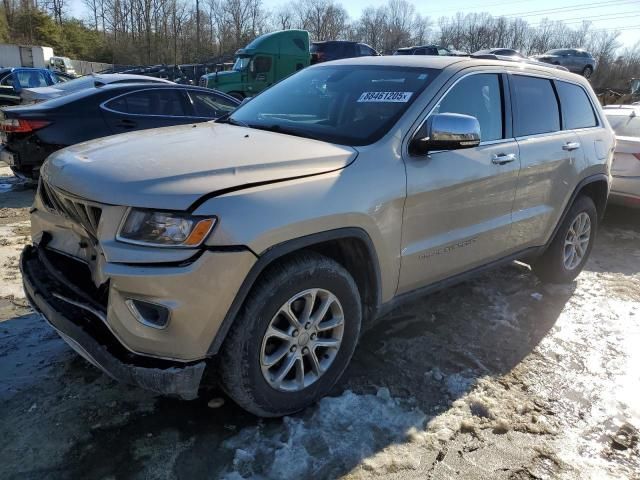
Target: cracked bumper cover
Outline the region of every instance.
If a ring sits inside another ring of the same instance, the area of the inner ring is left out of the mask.
[[[78,293],[78,288],[60,276],[60,272],[53,272],[44,252],[37,247],[26,246],[21,256],[20,265],[26,295],[33,307],[44,316],[47,321],[71,347],[87,360],[118,381],[143,388],[159,394],[178,396],[187,400],[196,398],[205,367],[205,361],[183,363],[149,357],[130,352],[119,342],[106,326],[99,302],[89,302],[86,296]]]

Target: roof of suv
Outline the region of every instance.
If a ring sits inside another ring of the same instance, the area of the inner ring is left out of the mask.
[[[564,70],[559,69],[552,65],[548,65],[540,62],[530,62],[506,59],[504,60],[498,59],[476,58],[465,56],[426,56],[422,55],[402,56],[371,56],[350,58],[332,61],[329,65],[356,65],[389,66],[410,67],[444,69],[455,64],[460,68],[468,68],[478,66],[504,66],[517,67],[524,70],[531,70],[544,71],[552,74],[557,77],[575,80],[577,75]],[[323,63],[316,66],[327,65],[327,63]],[[317,68],[314,64],[313,68]]]

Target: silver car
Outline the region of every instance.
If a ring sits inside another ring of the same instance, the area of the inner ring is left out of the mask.
[[[604,108],[605,114],[616,135],[616,146],[612,170],[613,180],[610,198],[611,202],[634,207],[640,207],[640,105],[608,106]]]
[[[87,142],[58,151],[45,162],[31,215],[33,244],[24,250],[21,261],[25,291],[32,304],[75,350],[113,377],[160,393],[195,398],[205,369],[212,368],[225,392],[242,407],[261,416],[278,416],[298,411],[327,393],[341,376],[354,353],[362,325],[407,300],[516,259],[528,262],[542,280],[557,283],[573,281],[586,264],[608,196],[614,137],[588,82],[578,75],[537,64],[459,57],[413,55],[357,58],[323,63],[301,70],[257,96],[220,121],[130,133]]]
[[[590,53],[582,49],[553,49],[541,55],[534,55],[531,58],[542,62],[565,67],[571,72],[580,74],[586,78],[590,78],[594,73],[596,66],[596,61]]]

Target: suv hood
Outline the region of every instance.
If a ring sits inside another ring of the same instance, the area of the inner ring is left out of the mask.
[[[51,155],[40,171],[42,178],[50,184],[74,195],[101,203],[160,209],[185,210],[204,195],[248,186],[325,173],[344,168],[356,158],[357,151],[352,148],[294,136],[223,124],[209,122],[128,133],[82,143],[59,151]]]

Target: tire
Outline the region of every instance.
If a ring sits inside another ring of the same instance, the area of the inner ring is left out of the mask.
[[[593,72],[593,68],[590,66],[585,66],[582,72],[582,76],[588,79],[592,76]]]
[[[595,240],[598,218],[597,212],[594,202],[590,197],[582,195],[577,198],[564,219],[553,240],[544,254],[532,264],[533,271],[542,281],[552,283],[570,283],[580,274],[589,257]],[[580,224],[576,224],[579,218],[585,220],[585,214],[588,218],[589,231],[587,242],[580,242],[587,236],[581,235],[579,240],[584,251],[580,257],[580,250],[576,248],[576,255],[571,262],[566,258],[571,256],[571,246],[564,243],[570,240],[576,240],[576,236],[570,234],[570,229],[580,232]]]
[[[328,393],[344,372],[354,352],[359,335],[362,317],[361,298],[354,280],[347,270],[331,259],[313,252],[302,252],[280,263],[268,267],[249,294],[222,347],[220,362],[222,388],[239,406],[256,415],[264,417],[277,417],[292,414],[312,404]],[[289,305],[299,318],[305,318],[304,305],[313,305],[311,319],[321,306],[330,303],[328,312],[317,321],[324,329],[343,320],[341,326],[314,334],[315,326],[306,331],[301,327],[298,333],[286,316],[281,314],[283,307],[303,292],[307,292]],[[297,361],[281,381],[276,379],[293,357],[306,359],[301,362]],[[270,327],[289,332],[284,340],[279,336],[269,336]],[[340,341],[338,348],[317,346],[321,341],[335,343],[339,335]],[[284,358],[270,367],[271,359],[278,357],[284,351]],[[315,371],[312,367],[310,350],[314,351],[313,358],[318,359]],[[298,374],[301,368],[305,376]],[[342,310],[342,316],[336,313]]]

